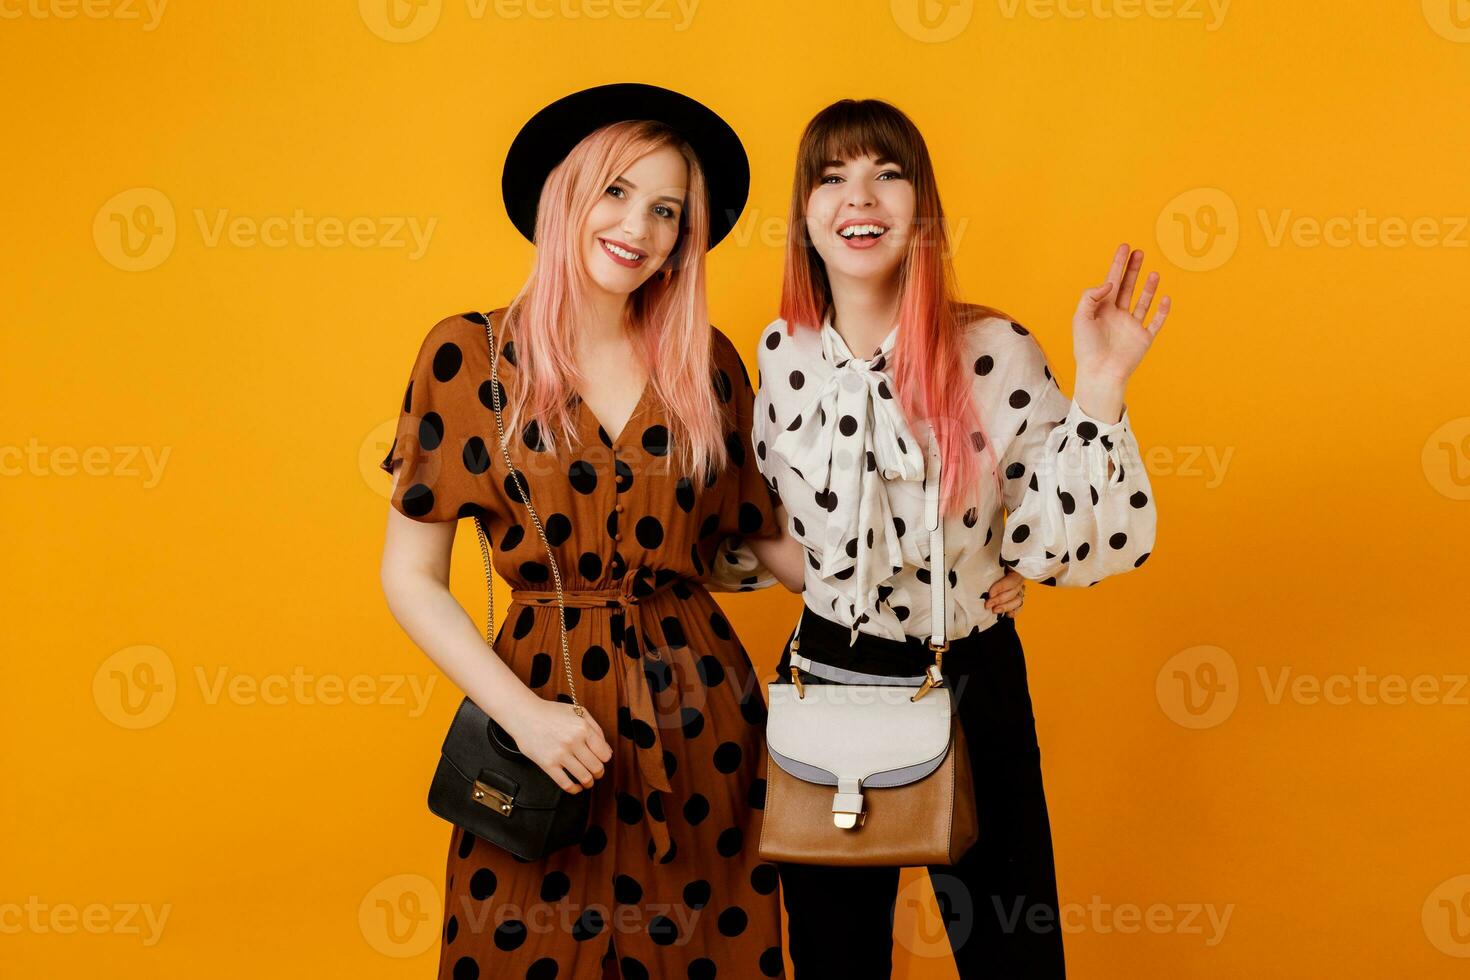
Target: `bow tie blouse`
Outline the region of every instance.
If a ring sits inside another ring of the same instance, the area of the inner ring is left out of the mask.
[[[806,547],[805,602],[815,613],[850,627],[850,643],[860,631],[896,639],[930,635],[929,538],[923,521],[929,423],[909,424],[893,391],[892,364],[897,328],[866,358],[855,357],[828,319],[819,330],[795,328],[778,319],[763,330],[758,352],[761,386],[754,405],[753,441],[758,468],[790,515],[789,530]],[[948,638],[987,628],[998,616],[984,608],[988,587],[1012,566],[1024,577],[1050,585],[1083,587],[1144,564],[1154,544],[1156,517],[1153,495],[1126,410],[1111,424],[1091,417],[1060,391],[1038,342],[1023,326],[989,315],[962,327],[971,387],[979,417],[998,458],[1004,491],[998,495],[992,474],[982,477],[977,507],[945,517]]]

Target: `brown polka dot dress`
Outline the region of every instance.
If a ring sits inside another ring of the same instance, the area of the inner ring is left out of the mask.
[[[727,337],[714,331],[712,381],[723,405],[732,464],[711,482],[674,471],[667,416],[650,383],[618,438],[612,438],[579,398],[572,412],[582,441],[558,455],[548,448],[533,422],[509,437],[509,449],[545,529],[563,577],[569,645],[578,698],[607,734],[614,758],[594,787],[590,823],[579,843],[527,863],[455,826],[449,844],[439,971],[440,979],[734,978],[783,977],[777,871],[756,853],[765,791],[764,700],[747,654],[706,587],[739,588],[722,567],[737,535],[768,533],[776,527],[769,491],[747,450],[754,396],[744,365]],[[412,369],[394,442],[381,466],[404,466],[391,505],[415,521],[450,521],[478,514],[490,535],[495,569],[512,587],[512,603],[494,647],[522,681],[543,697],[569,701],[560,655],[555,594],[543,548],[496,445],[485,318],[473,312],[445,319],[431,329]],[[502,309],[491,314],[500,354],[500,382],[511,394],[517,390],[515,335],[501,328]]]

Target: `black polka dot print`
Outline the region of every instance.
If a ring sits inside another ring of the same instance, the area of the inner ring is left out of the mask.
[[[924,533],[924,458],[931,432],[928,422],[910,422],[896,397],[890,362],[898,331],[894,328],[868,359],[855,357],[829,320],[816,329],[774,321],[757,344],[758,374],[765,380],[754,405],[753,460],[790,515],[790,531],[806,547],[806,603],[850,628],[894,639],[930,635],[928,534]],[[978,308],[961,307],[960,368],[968,381],[980,428],[967,437],[983,476],[978,491],[945,514],[947,572],[952,572],[950,635],[962,635],[994,624],[997,615],[984,608],[984,593],[1009,568],[1040,584],[1081,587],[1140,566],[1153,549],[1156,527],[1154,498],[1126,406],[1115,422],[1094,418],[1061,392],[1036,336],[1022,326]]]
[[[613,759],[594,786],[591,818],[580,842],[537,861],[521,861],[457,828],[450,829],[439,978],[524,977],[597,980],[609,952],[625,977],[756,977],[780,960],[780,897],[756,851],[764,794],[763,717],[745,699],[759,684],[746,652],[708,591],[760,587],[742,538],[775,529],[772,493],[747,447],[755,395],[735,347],[716,331],[710,382],[723,412],[732,465],[711,479],[678,470],[670,420],[648,392],[615,437],[578,398],[572,410],[580,439],[574,446],[527,421],[513,432],[507,446],[541,518],[569,597],[566,622],[576,694],[613,746]],[[442,321],[425,338],[404,394],[396,437],[382,468],[399,475],[392,505],[408,518],[428,522],[480,515],[493,546],[494,568],[515,593],[496,640],[496,652],[539,697],[569,701],[550,572],[541,540],[496,447],[483,319],[471,314]],[[501,331],[498,312],[491,315],[506,352],[500,364],[504,396],[513,402],[527,350]]]

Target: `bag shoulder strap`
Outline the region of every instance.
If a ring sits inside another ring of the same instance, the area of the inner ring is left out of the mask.
[[[938,443],[931,430],[927,451],[929,466],[926,476],[925,499],[925,520],[930,536],[931,647],[943,649],[947,641],[947,608],[946,604],[948,571],[945,550],[944,530],[940,504],[940,482],[941,458]]]
[[[530,495],[520,472],[514,467],[507,448],[503,424],[501,399],[504,391],[498,376],[499,347],[493,333],[491,312],[485,312],[483,316],[491,366],[491,406],[497,429],[497,440],[507,471],[515,482],[519,496],[540,537],[554,581],[557,598],[560,639],[563,666],[574,711],[580,716],[584,714],[584,709],[577,698],[567,636],[565,607],[561,574],[542,523],[531,503]],[[481,517],[477,513],[474,518],[484,564],[487,587],[487,619],[486,642],[493,647],[493,585],[492,566],[485,528]]]

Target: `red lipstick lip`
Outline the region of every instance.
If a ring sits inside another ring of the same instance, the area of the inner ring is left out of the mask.
[[[648,253],[616,240],[603,238],[599,236],[597,240],[605,245],[609,244],[633,253],[640,257],[636,260],[629,260],[614,254],[604,247],[603,252],[613,261],[626,267],[635,268],[641,265],[642,261],[647,258]]]

